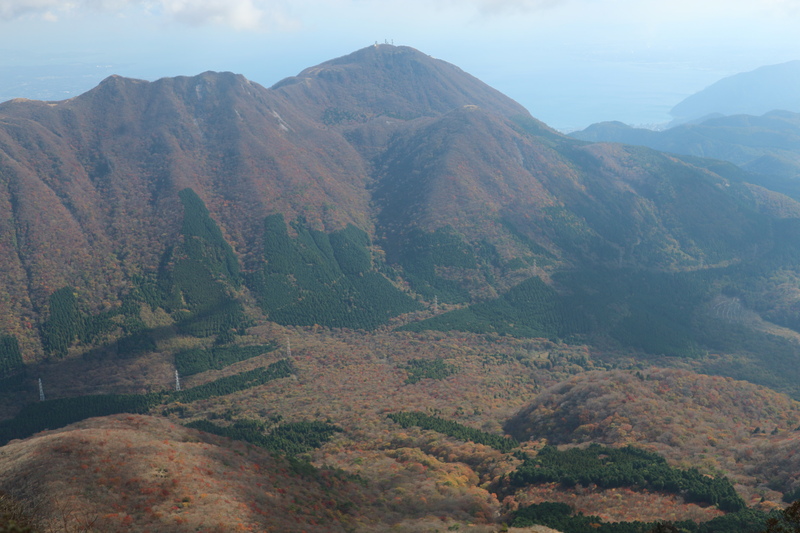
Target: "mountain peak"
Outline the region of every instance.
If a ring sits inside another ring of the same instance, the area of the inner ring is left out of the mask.
[[[285,79],[271,87],[304,109],[316,109],[319,117],[334,109],[337,115],[367,119],[382,116],[405,120],[426,116],[438,116],[465,105],[476,105],[487,110],[507,117],[528,115],[527,111],[516,102],[450,63],[433,58],[411,47],[382,44],[375,44],[347,55],[304,70],[296,76]]]
[[[385,67],[387,61],[418,61],[435,60],[432,57],[412,47],[406,46],[397,46],[389,44],[382,44],[376,43],[376,44],[360,49],[347,55],[324,62],[319,66],[360,63],[364,64],[371,61],[382,63]]]
[[[131,78],[113,74],[102,80],[93,90],[102,90],[111,87],[117,87],[149,84],[151,82],[141,79]]]

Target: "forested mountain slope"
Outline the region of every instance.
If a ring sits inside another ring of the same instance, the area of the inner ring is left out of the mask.
[[[530,276],[542,276],[560,295],[581,293],[571,272],[601,268],[612,278],[616,269],[677,272],[701,269],[755,302],[759,296],[739,289],[749,274],[714,272],[744,264],[761,276],[783,268],[794,256],[800,204],[749,182],[749,175],[699,160],[689,162],[646,149],[600,144],[588,145],[560,135],[531,117],[521,106],[457,68],[412,49],[380,44],[307,70],[267,89],[231,73],[214,73],[148,82],[112,77],[85,95],[63,102],[12,101],[0,106],[0,164],[5,202],[3,240],[2,330],[11,359],[33,360],[65,351],[76,342],[86,347],[121,338],[143,349],[153,344],[140,336],[142,329],[177,324],[181,333],[216,335],[254,320],[252,304],[278,323],[375,328],[395,316],[434,302],[461,304],[497,297]],[[556,327],[549,335],[566,336],[610,329],[592,317],[610,309],[584,300],[575,304],[588,311],[582,327]],[[794,326],[786,311],[795,301],[790,294],[758,312],[772,312],[781,324]],[[230,320],[207,319],[191,333],[181,313],[208,314],[211,305]],[[214,231],[201,235],[186,231],[188,217],[199,217]],[[712,290],[689,303],[694,308],[719,294]],[[145,307],[163,319],[140,320]],[[626,320],[625,308],[617,308],[611,322]],[[273,225],[277,214],[284,218],[286,229]],[[216,287],[214,296],[196,287]],[[55,351],[52,336],[64,337]]]
[[[181,530],[200,527],[203,493],[226,500],[213,510],[248,507],[241,527],[283,527],[262,515],[271,500],[310,532],[326,520],[346,530],[459,528],[470,524],[488,532],[531,517],[525,506],[552,499],[592,514],[619,489],[602,520],[693,520],[687,531],[722,531],[732,522],[756,532],[770,510],[794,495],[798,482],[762,456],[795,451],[796,404],[786,395],[800,396],[800,271],[800,204],[730,163],[665,154],[648,148],[581,141],[556,133],[509,99],[459,69],[407,47],[375,45],[304,71],[267,89],[229,72],[147,81],[111,77],[83,96],[60,102],[13,101],[0,105],[0,438],[17,456],[0,462],[0,490],[10,490],[36,512],[22,480],[42,450],[83,460],[75,439],[99,451],[114,432],[131,464],[77,464],[75,507],[96,513],[81,484],[101,485],[110,524]],[[700,446],[694,433],[665,413],[681,411],[694,426],[713,425],[715,408],[740,425],[714,424],[716,454],[681,463],[680,454]],[[178,494],[158,475],[130,473],[149,463],[190,476],[209,475],[209,492]],[[565,443],[589,441],[648,447],[612,453],[601,447],[572,452],[544,447],[543,438]],[[649,478],[624,476],[611,487],[604,457],[618,454],[624,469],[645,465]],[[571,470],[583,460],[599,467],[583,487],[569,485]],[[141,491],[167,490],[173,506],[157,510]],[[571,463],[545,478],[530,475],[544,461]],[[141,415],[151,415],[219,436],[213,440]],[[773,390],[702,376],[693,372],[732,376]],[[142,455],[132,449],[139,430],[149,435]],[[42,478],[44,499],[59,491],[56,481]],[[39,524],[58,519],[59,507],[47,508]],[[256,448],[294,457],[274,460]],[[764,447],[752,442],[777,428]],[[269,492],[269,498],[252,493],[252,483]],[[63,432],[35,435],[78,422]],[[231,481],[231,463],[244,477]],[[229,460],[231,449],[249,460]],[[664,420],[646,420],[648,408]],[[732,446],[716,445],[734,435]]]

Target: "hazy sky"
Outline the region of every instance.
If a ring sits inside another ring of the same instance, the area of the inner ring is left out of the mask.
[[[315,64],[385,40],[412,47],[455,64],[524,104],[533,115],[560,129],[579,128],[600,120],[617,120],[637,124],[668,121],[667,111],[683,98],[725,76],[765,65],[800,59],[800,0],[273,0],[0,0],[0,100],[18,96],[50,99],[67,98],[91,88],[110,73],[153,80],[165,76],[196,74],[208,70],[231,70],[267,86]]]

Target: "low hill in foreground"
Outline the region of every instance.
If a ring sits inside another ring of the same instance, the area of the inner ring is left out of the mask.
[[[347,531],[366,518],[360,514],[367,497],[357,483],[341,474],[329,471],[305,471],[303,466],[254,448],[175,425],[165,419],[134,415],[119,415],[90,420],[27,440],[14,442],[3,448],[0,466],[3,488],[34,506],[38,529],[46,531],[67,527],[69,531],[236,531],[278,529],[285,531]]]
[[[618,445],[633,444],[657,451],[674,464],[701,468],[708,472],[723,473],[746,490],[754,504],[764,493],[751,490],[760,484],[765,489],[788,493],[800,489],[800,403],[764,388],[728,378],[704,376],[681,370],[652,368],[644,371],[620,371],[590,372],[576,376],[546,390],[507,423],[506,429],[518,439],[545,438],[553,444],[595,442]]]

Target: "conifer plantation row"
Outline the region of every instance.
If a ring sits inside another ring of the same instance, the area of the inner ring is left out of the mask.
[[[546,502],[523,507],[513,514],[510,525],[521,528],[542,525],[553,528],[563,533],[652,533],[662,531],[676,531],[690,533],[762,533],[766,528],[768,519],[779,513],[768,514],[750,509],[745,509],[702,523],[683,521],[671,523],[665,522],[605,522],[599,517],[575,513],[569,505],[556,502]]]
[[[264,221],[264,265],[248,279],[248,285],[271,320],[281,324],[357,328],[369,330],[386,323],[393,316],[418,309],[419,305],[408,295],[397,288],[379,271],[383,266],[372,256],[370,239],[365,232],[351,225],[344,229],[328,234],[308,228],[302,219],[291,224],[296,237],[291,237],[282,215],[271,215]]]
[[[0,337],[0,379],[21,369],[24,365],[19,347],[18,340],[13,336],[8,335]]]
[[[695,469],[683,470],[669,467],[664,458],[656,454],[630,446],[622,448],[612,448],[591,443],[587,448],[573,448],[563,451],[551,446],[546,446],[539,451],[535,458],[526,458],[521,466],[508,477],[512,485],[517,486],[540,483],[557,482],[567,487],[595,485],[602,488],[635,487],[648,490],[679,494],[687,501],[714,505],[727,512],[736,512],[746,507],[744,502],[727,479],[705,476]]]
[[[232,364],[252,358],[275,350],[278,345],[272,344],[245,346],[213,346],[209,348],[194,348],[178,352],[174,355],[176,368],[181,376],[186,377],[209,370],[224,368]]]
[[[146,413],[158,405],[174,402],[188,403],[210,398],[227,395],[264,384],[276,379],[289,377],[293,371],[290,362],[284,359],[271,364],[265,368],[259,368],[225,377],[186,390],[143,394],[116,394],[90,395],[56,399],[27,404],[13,419],[0,422],[0,446],[13,439],[24,438],[46,429],[56,429],[88,418],[121,413]]]
[[[295,455],[320,447],[337,433],[343,432],[341,428],[319,421],[308,421],[280,424],[270,429],[263,421],[249,419],[238,419],[228,426],[222,426],[206,420],[198,420],[185,424],[188,427],[233,439],[247,442],[274,452]]]

